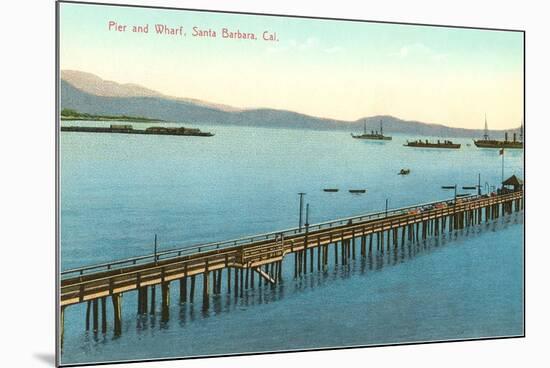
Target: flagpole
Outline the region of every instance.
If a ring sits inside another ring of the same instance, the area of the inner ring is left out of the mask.
[[[504,149],[503,147],[501,152],[502,156],[502,171],[501,176],[502,178],[501,183],[501,187],[503,187],[504,177]]]

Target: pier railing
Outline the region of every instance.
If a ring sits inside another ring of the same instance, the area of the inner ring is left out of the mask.
[[[134,257],[98,264],[66,270],[61,272],[62,279],[79,276],[136,265],[175,258],[203,252],[208,252],[221,249],[228,250],[261,241],[268,241],[275,240],[282,237],[285,238],[301,235],[305,233],[305,227],[299,228],[293,228],[234,239],[207,243],[191,246],[172,249],[146,255]],[[454,198],[447,199],[429,202],[403,207],[338,219],[310,225],[308,231],[313,231],[338,227],[376,219],[389,217],[403,214],[409,211],[425,207],[454,202]],[[481,197],[477,195],[462,196],[461,200],[472,200]]]

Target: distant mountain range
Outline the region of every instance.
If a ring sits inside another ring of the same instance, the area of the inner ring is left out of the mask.
[[[201,100],[168,96],[136,84],[123,84],[104,80],[95,75],[79,71],[63,70],[61,74],[60,96],[62,109],[67,108],[83,113],[102,115],[118,115],[139,116],[181,123],[197,125],[208,123],[263,127],[277,127],[322,130],[342,130],[352,132],[362,132],[365,122],[368,131],[379,129],[380,120],[384,121],[384,131],[389,135],[393,133],[405,133],[415,135],[446,137],[482,137],[483,129],[468,129],[448,127],[440,124],[431,124],[415,121],[407,121],[391,116],[375,116],[362,118],[355,121],[347,121],[315,117],[290,111],[265,108],[257,109],[241,109],[225,105],[206,102]],[[501,139],[505,131],[491,130],[490,134],[495,138]],[[519,128],[506,131],[519,132]]]

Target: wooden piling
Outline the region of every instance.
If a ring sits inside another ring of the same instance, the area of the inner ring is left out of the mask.
[[[208,308],[209,304],[209,272],[206,268],[206,271],[202,274],[203,278],[203,294],[202,292],[203,298],[203,309],[204,309]]]
[[[155,314],[156,304],[156,285],[152,285],[151,288],[151,297],[150,310],[150,314],[153,315]]]
[[[143,313],[147,313],[148,311],[148,286],[146,286],[144,287],[143,300]]]
[[[187,279],[185,276],[179,279],[180,293],[180,303],[186,303],[187,301]]]
[[[307,273],[307,244],[308,243],[304,242],[304,251],[303,249],[301,253],[302,253],[303,269],[303,273]]]
[[[230,294],[231,292],[231,268],[229,267],[227,267],[227,293]]]
[[[60,310],[60,327],[59,325],[60,331],[60,341],[61,347],[63,347],[64,335],[64,315],[65,307],[61,307]]]
[[[310,257],[310,272],[311,274],[314,270],[314,252],[315,248],[311,248],[309,249]]]
[[[212,294],[214,294],[215,295],[217,291],[217,273],[216,271],[212,271]]]
[[[373,235],[372,232],[369,236],[369,254],[372,254],[372,249],[373,239]]]
[[[242,269],[240,269],[240,273],[239,290],[239,297],[243,298],[243,290],[244,284],[243,280],[244,276],[244,270]]]
[[[191,278],[190,292],[189,299],[192,304],[194,302],[195,286],[195,275],[192,275]]]
[[[101,329],[102,333],[106,333],[107,331],[107,317],[106,312],[107,314],[106,307],[106,297],[102,297],[101,300],[101,318],[102,316],[101,323]]]
[[[234,285],[233,283],[234,289],[234,296],[237,297],[238,297],[239,287],[239,268],[235,268],[234,279]]]
[[[147,294],[148,288],[147,286],[143,286],[138,288],[138,314],[143,314],[147,313]]]
[[[87,301],[86,314],[86,319],[85,328],[87,332],[90,328],[90,317],[91,305],[91,301],[89,300]]]
[[[167,321],[169,316],[170,296],[170,283],[168,282],[165,282],[161,283],[161,300],[162,298],[161,309],[162,319],[163,321]]]
[[[99,300],[95,299],[92,301],[93,313],[93,331],[96,332],[98,331],[98,313],[99,315],[98,308],[98,301]]]
[[[121,330],[122,324],[121,325],[122,314],[121,310],[122,294],[120,293],[116,293],[111,296],[113,307],[113,318],[114,332],[115,336],[117,336],[121,334]]]
[[[317,239],[317,271],[321,271],[321,252],[322,254],[321,247],[321,241],[318,237]]]

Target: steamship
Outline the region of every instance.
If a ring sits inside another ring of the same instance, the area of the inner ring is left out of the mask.
[[[448,140],[441,141],[439,140],[436,142],[429,142],[428,140],[422,141],[423,140],[409,141],[407,139],[407,143],[403,145],[407,147],[430,148],[438,148],[455,149],[459,149],[461,146],[461,144],[453,143],[452,141]]]
[[[352,137],[358,139],[380,140],[392,140],[392,136],[384,136],[383,131],[382,119],[380,122],[380,132],[376,131],[371,131],[369,135],[369,133],[367,133],[366,126],[366,121],[364,124],[364,130],[363,134],[358,134],[356,135],[352,133],[351,134]]]
[[[504,140],[498,140],[490,139],[488,132],[487,120],[485,117],[485,125],[483,139],[478,140],[474,140],[474,144],[478,147],[483,148],[500,148],[523,149],[523,121],[522,123],[520,133],[520,137],[518,141],[517,137],[517,133],[513,133],[513,139],[508,141],[508,132],[503,133],[505,134]]]

